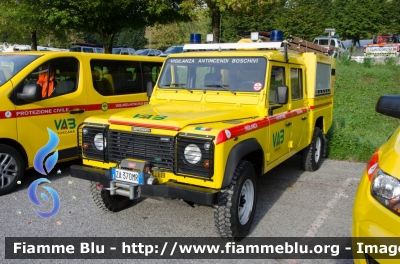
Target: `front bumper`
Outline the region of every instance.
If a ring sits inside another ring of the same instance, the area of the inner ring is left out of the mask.
[[[217,203],[219,195],[219,191],[210,189],[172,182],[167,182],[159,185],[139,185],[141,196],[156,197],[180,199],[198,204],[210,205],[214,205]],[[101,183],[106,188],[110,188],[110,182],[113,180],[111,176],[110,170],[108,170],[86,166],[76,165],[72,165],[70,169],[71,175],[73,177],[82,179]]]

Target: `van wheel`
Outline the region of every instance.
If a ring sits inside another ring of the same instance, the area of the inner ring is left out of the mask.
[[[257,197],[256,173],[251,163],[247,161],[241,161],[238,165],[235,171],[230,185],[220,191],[220,195],[218,203],[215,207],[214,216],[215,226],[219,235],[232,241],[239,241],[245,237],[249,232],[254,216],[255,212]]]
[[[0,144],[0,195],[4,195],[12,192],[17,186],[18,181],[22,180],[25,170],[25,164],[21,155],[16,149],[8,145]]]
[[[95,203],[99,208],[105,211],[117,212],[122,210],[126,208],[131,205],[133,201],[128,198],[128,197],[117,195],[111,195],[109,191],[107,190],[99,190],[98,187],[97,182],[91,182],[91,186],[90,187],[92,196]]]
[[[325,148],[325,143],[324,136],[320,128],[319,127],[315,127],[311,144],[302,151],[302,161],[303,169],[307,171],[315,171],[319,169],[322,163],[322,156],[324,152]]]

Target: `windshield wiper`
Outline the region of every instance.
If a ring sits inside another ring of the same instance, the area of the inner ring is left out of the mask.
[[[206,87],[210,87],[223,88],[225,90],[229,91],[235,95],[237,94],[233,91],[229,89],[229,85],[213,84],[209,84],[207,85],[203,85]]]
[[[190,93],[194,92],[186,87],[186,83],[169,83],[171,84],[167,84],[163,86],[170,87],[175,87],[184,88],[190,92],[192,92]]]

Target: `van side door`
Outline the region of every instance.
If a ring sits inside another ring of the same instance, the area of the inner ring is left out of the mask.
[[[28,167],[32,166],[34,156],[38,150],[42,148],[49,140],[49,134],[48,129],[52,130],[59,139],[59,143],[53,151],[58,150],[58,160],[63,160],[72,158],[77,156],[76,147],[76,139],[77,127],[87,116],[86,106],[88,101],[87,93],[83,86],[83,81],[82,77],[83,73],[82,65],[78,58],[73,56],[68,57],[54,58],[40,63],[34,70],[29,71],[25,77],[15,86],[13,99],[15,106],[16,112],[18,136],[18,140],[25,149],[28,154]],[[36,101],[27,101],[19,98],[18,94],[23,94],[29,85],[38,87],[38,95],[42,97]]]

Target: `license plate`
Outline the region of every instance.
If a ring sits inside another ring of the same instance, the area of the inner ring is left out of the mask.
[[[113,179],[131,183],[136,184],[143,185],[144,183],[143,174],[139,172],[132,171],[113,168],[111,169]]]

